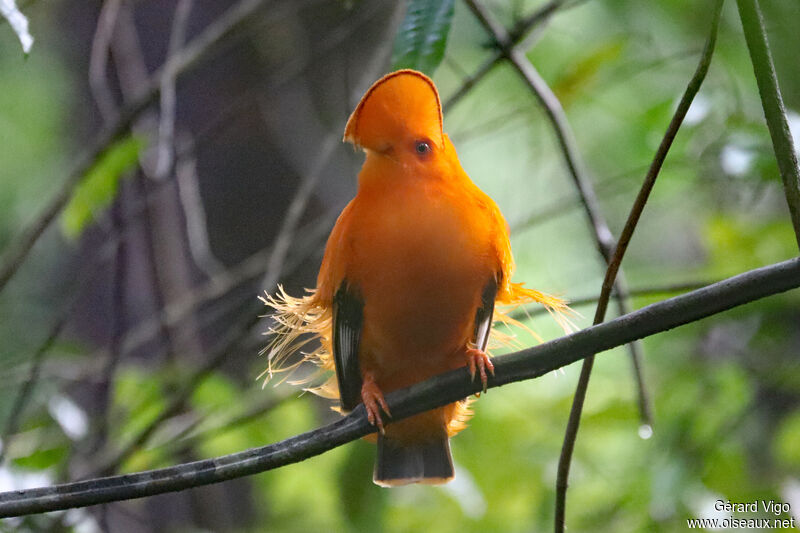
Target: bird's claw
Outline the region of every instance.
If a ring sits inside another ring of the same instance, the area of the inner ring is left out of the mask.
[[[361,391],[362,401],[366,409],[369,423],[377,427],[381,434],[385,433],[383,422],[381,415],[381,409],[385,412],[387,416],[391,416],[389,409],[382,392],[373,379],[365,379],[363,383]]]
[[[494,376],[494,366],[489,356],[483,351],[476,348],[468,348],[466,354],[468,370],[469,370],[471,378],[474,381],[476,375],[479,371],[481,381],[483,386],[483,392],[487,392],[487,382],[488,380],[486,370]]]

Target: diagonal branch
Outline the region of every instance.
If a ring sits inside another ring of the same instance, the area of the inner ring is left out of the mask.
[[[0,493],[0,517],[17,516],[149,496],[238,478],[285,466],[323,453],[374,431],[367,421],[363,405],[359,405],[352,413],[331,424],[277,443],[224,456],[138,473],[70,483],[56,486]],[[800,286],[800,257],[752,270],[692,292],[656,303],[631,313],[541,345],[495,359],[495,374],[487,381],[490,388],[538,377],[588,356],[700,319],[767,296],[780,293]],[[405,389],[389,393],[386,398],[395,421],[466,397],[480,391],[483,385],[472,380],[464,369],[456,369]]]
[[[108,83],[108,74],[107,69],[110,45],[122,0],[110,0],[104,3],[100,11],[90,54],[89,70],[89,86],[93,96],[104,122],[108,122],[114,118],[117,106]]]
[[[176,80],[174,75],[162,77],[160,91],[160,113],[158,129],[158,143],[155,152],[155,162],[153,170],[153,177],[157,180],[165,179],[174,167],[174,145],[177,99],[176,98]],[[175,10],[168,47],[166,62],[180,50],[184,43],[188,23],[194,0],[179,0]]]
[[[737,0],[740,15],[768,127],[781,176],[794,230],[798,244],[800,246],[800,170],[786,116],[786,112],[777,79],[765,30],[763,17],[760,10],[758,0]]]
[[[713,12],[710,32],[696,70],[689,82],[657,151],[624,226],[605,275],[593,323],[598,324],[604,321],[609,299],[615,287],[615,281],[620,271],[623,258],[667,154],[683,122],[685,116],[704,80],[713,57],[723,0],[716,0]],[[563,532],[565,523],[566,495],[570,465],[595,356],[591,355],[584,359],[570,413],[558,466],[556,488],[555,527],[556,533]]]

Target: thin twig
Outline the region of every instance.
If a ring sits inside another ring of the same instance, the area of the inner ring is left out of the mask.
[[[563,155],[564,160],[587,216],[598,251],[605,263],[609,264],[615,245],[614,239],[600,208],[595,191],[581,164],[576,142],[564,110],[556,96],[519,47],[514,45],[510,35],[502,25],[498,23],[478,0],[465,0],[469,8],[492,36],[502,55],[510,61],[540,103],[551,123]],[[643,376],[641,372],[642,347],[640,343],[634,342],[629,347],[637,390],[640,418],[643,424],[652,425],[652,417]],[[626,279],[621,271],[615,281],[616,301],[620,314],[628,314],[631,310]]]
[[[359,405],[353,412],[334,423],[262,448],[256,448],[224,456],[138,473],[25,490],[0,493],[0,517],[17,516],[143,497],[210,484],[263,472],[307,459],[373,432],[375,428],[368,423],[363,405]],[[725,311],[734,307],[789,290],[800,286],[800,257],[746,272],[707,287],[651,305],[631,313],[552,341],[495,359],[495,374],[487,379],[489,388],[535,378],[594,354]],[[462,369],[456,369],[405,389],[392,392],[385,397],[395,421],[464,398],[481,390],[483,386]]]
[[[477,68],[473,74],[464,79],[458,89],[443,102],[443,112],[447,113],[487,75],[497,65],[502,61],[503,57],[502,52],[495,51],[491,57],[487,59]]]
[[[179,77],[195,68],[208,58],[220,44],[244,28],[258,11],[271,2],[267,0],[242,0],[228,10],[157,71],[148,82],[146,88],[123,108],[115,121],[105,127],[94,137],[85,153],[79,157],[54,195],[10,244],[0,259],[0,290],[1,292],[20,267],[40,237],[66,205],[83,177],[102,156],[111,145],[127,131],[132,121],[158,97],[163,79],[167,77]],[[273,15],[284,15],[283,11],[287,9],[294,11],[319,0],[285,1],[271,11]]]
[[[104,3],[100,11],[91,49],[89,67],[89,86],[104,122],[110,122],[116,114],[117,106],[108,83],[108,74],[107,69],[110,45],[122,0],[110,0]]]
[[[788,205],[797,242],[800,247],[800,170],[786,116],[786,112],[776,75],[765,30],[764,23],[758,0],[737,0],[739,12],[757,83],[766,120],[783,183],[786,200]]]
[[[156,161],[154,167],[154,178],[158,180],[165,179],[173,169],[174,153],[174,139],[176,108],[176,80],[174,75],[163,77],[160,92],[160,117],[158,129],[158,142],[156,150]],[[184,43],[187,25],[194,0],[179,0],[175,10],[168,48],[166,63],[179,52]]]
[[[223,263],[214,255],[209,237],[207,216],[201,193],[195,153],[188,153],[176,161],[175,169],[175,183],[186,229],[187,244],[193,263],[207,276],[212,276],[225,270]],[[193,144],[192,142],[182,143],[181,144]]]
[[[685,116],[704,80],[713,56],[723,0],[716,0],[713,12],[710,32],[704,49],[695,72],[690,80],[657,151],[625,224],[605,275],[593,323],[598,324],[604,321],[609,299],[614,288],[614,282],[620,270],[623,258],[667,154],[681,126]],[[571,409],[558,466],[556,488],[555,527],[556,533],[563,533],[565,524],[566,494],[571,461],[594,359],[594,355],[589,355],[584,360]]]
[[[288,252],[293,240],[299,221],[309,202],[311,195],[329,160],[339,142],[338,138],[332,135],[328,135],[319,148],[316,161],[313,166],[301,182],[284,216],[277,236],[274,241],[265,276],[262,285],[266,290],[271,290],[278,281]]]
[[[136,196],[142,201],[145,207],[141,222],[141,230],[144,248],[144,259],[146,264],[147,278],[153,300],[153,308],[157,316],[161,316],[160,310],[164,309],[168,302],[165,289],[167,276],[163,272],[162,262],[165,258],[159,257],[156,240],[161,238],[160,231],[156,227],[156,207],[146,200],[151,194],[151,181],[141,171],[134,178]],[[157,325],[158,337],[167,345],[166,356],[168,360],[174,355],[177,345],[174,338],[176,333],[170,326],[161,320]]]

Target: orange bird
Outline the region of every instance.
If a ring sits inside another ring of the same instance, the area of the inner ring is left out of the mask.
[[[297,367],[286,363],[287,356],[317,336],[321,346],[306,356],[327,371],[334,370],[342,410],[349,411],[363,402],[370,422],[379,428],[374,482],[382,487],[416,483],[441,484],[455,477],[448,439],[465,427],[469,412],[466,399],[393,423],[383,395],[449,370],[466,367],[474,380],[477,374],[485,386],[493,365],[486,351],[493,320],[513,321],[495,308],[495,304],[542,303],[564,324],[569,310],[562,300],[510,282],[513,266],[508,227],[497,205],[471,181],[459,163],[455,149],[444,131],[438,90],[428,76],[412,70],[401,70],[384,76],[367,91],[347,122],[343,139],[364,150],[366,158],[358,178],[358,193],[341,213],[328,239],[315,290],[302,298],[293,298],[280,289],[278,295],[263,298],[274,311],[273,340],[268,347],[270,365],[265,373]],[[333,377],[315,392],[336,396]]]

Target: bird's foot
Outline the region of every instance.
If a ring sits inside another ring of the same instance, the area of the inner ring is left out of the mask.
[[[389,416],[391,416],[388,406],[384,398],[383,393],[377,385],[371,376],[367,375],[364,378],[361,390],[362,401],[366,409],[369,423],[377,427],[381,434],[384,434],[384,428],[381,416],[381,409]]]
[[[467,366],[471,377],[474,381],[477,372],[479,372],[481,381],[483,386],[483,392],[486,392],[487,388],[487,369],[494,377],[494,366],[489,356],[482,350],[475,348],[468,348],[466,352]]]

